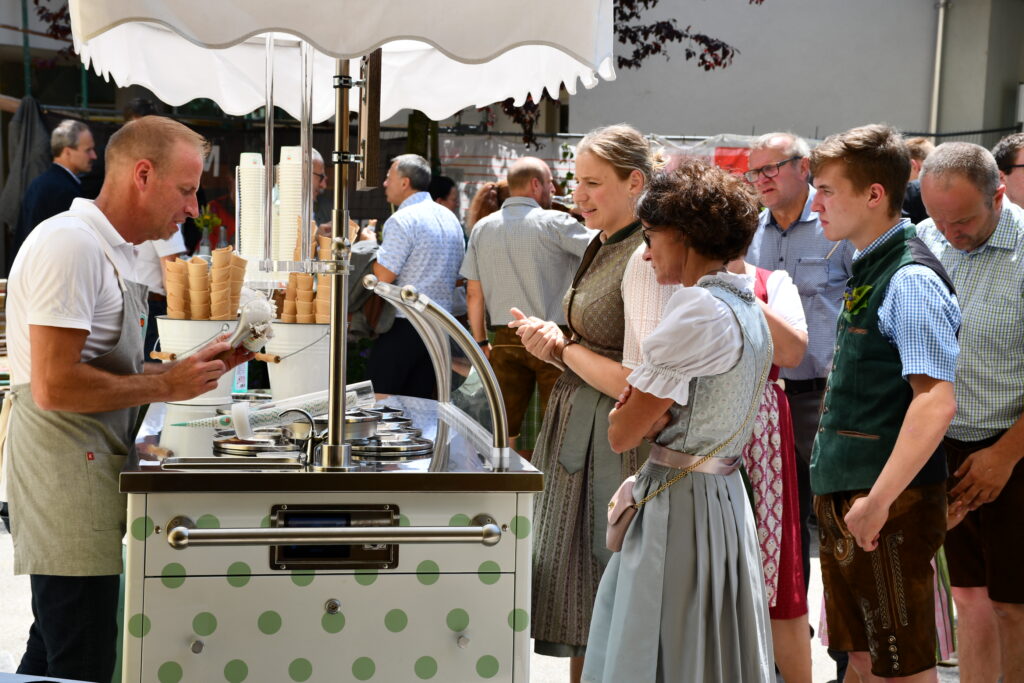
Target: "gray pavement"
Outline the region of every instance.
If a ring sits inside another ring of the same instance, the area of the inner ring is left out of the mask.
[[[27,576],[13,576],[13,549],[10,536],[4,532],[0,524],[0,673],[13,673],[23,651],[31,621],[29,582]],[[563,683],[568,680],[568,660],[535,655],[531,658],[531,683]],[[835,666],[816,637],[812,642],[813,676],[814,683],[825,683],[835,678]],[[809,599],[813,625],[817,628],[818,615],[821,609],[822,589],[815,541],[812,547],[812,576]],[[959,682],[958,668],[939,668],[939,680],[943,683]]]

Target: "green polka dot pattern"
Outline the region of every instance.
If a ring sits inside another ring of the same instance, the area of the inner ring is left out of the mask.
[[[374,676],[376,667],[374,661],[367,657],[360,657],[353,662],[352,669],[353,676],[360,681],[370,680]]]
[[[499,662],[494,656],[486,655],[478,659],[476,666],[476,670],[478,675],[483,678],[492,678],[498,674],[499,670]]]
[[[462,527],[470,525],[470,519],[467,515],[463,514],[455,514],[449,521],[449,526],[454,527]]]
[[[203,612],[196,615],[192,622],[192,627],[195,634],[199,636],[209,636],[217,629],[217,619],[211,612]]]
[[[360,569],[355,571],[355,579],[358,584],[364,586],[370,586],[377,580],[378,572],[376,569]]]
[[[263,528],[269,528],[270,526],[270,517],[271,516],[267,515],[261,519],[260,523],[260,527]]]
[[[224,678],[230,683],[240,683],[248,677],[248,666],[244,661],[236,659],[228,662],[224,669]],[[479,670],[479,662],[478,664],[478,672]]]
[[[147,516],[137,518],[132,522],[131,529],[132,537],[137,540],[142,541],[149,537],[153,532],[155,527],[152,519]]]
[[[315,575],[315,571],[310,569],[299,569],[291,571],[291,580],[296,586],[303,587],[309,586],[313,582]]]
[[[128,621],[127,629],[130,635],[137,638],[141,638],[147,635],[151,627],[150,618],[140,613],[132,616]]]
[[[481,582],[488,585],[494,585],[501,577],[500,571],[501,571],[500,565],[493,561],[484,561],[479,567],[478,572],[478,576]]]
[[[520,608],[516,608],[509,613],[508,622],[510,627],[516,632],[522,632],[529,626],[529,616],[526,610]]]
[[[312,676],[313,670],[312,664],[308,659],[298,658],[291,662],[288,669],[290,678],[294,681],[299,682],[307,681]]]
[[[258,628],[263,634],[272,635],[276,633],[281,629],[282,623],[282,618],[276,611],[264,611],[258,618],[257,622]]]
[[[196,520],[196,528],[203,529],[216,529],[220,528],[220,523],[218,518],[210,514],[204,514]]]
[[[469,624],[469,614],[463,609],[457,608],[450,611],[447,615],[446,622],[449,629],[455,632],[460,632],[465,631]]]
[[[431,679],[436,675],[438,668],[437,662],[434,658],[427,656],[418,658],[414,665],[414,671],[417,677],[423,680]]]
[[[161,572],[161,582],[168,588],[178,588],[185,582],[186,572],[184,566],[179,563],[170,563],[165,566]]]
[[[345,627],[345,616],[340,612],[336,614],[325,613],[321,621],[323,629],[328,633],[335,634],[340,632]]]
[[[436,562],[429,560],[423,560],[417,567],[417,577],[420,583],[424,585],[431,585],[437,582],[439,575],[439,566]]]
[[[227,580],[230,585],[237,588],[245,586],[249,581],[251,577],[251,569],[249,565],[243,562],[235,562],[228,567],[227,574]]]
[[[183,669],[177,662],[169,661],[162,664],[157,671],[157,676],[159,683],[178,683],[182,680],[183,674]]]
[[[399,516],[399,526],[407,527],[411,525],[409,518],[405,514]]]
[[[514,516],[510,523],[510,528],[517,539],[521,540],[526,538],[530,535],[531,527],[529,519],[523,516]]]
[[[408,623],[408,616],[402,609],[391,609],[385,616],[384,620],[385,626],[390,632],[397,633],[403,631],[406,627]]]

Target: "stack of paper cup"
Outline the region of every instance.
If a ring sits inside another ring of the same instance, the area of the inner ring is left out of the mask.
[[[276,260],[291,260],[293,255],[293,247],[299,234],[298,229],[303,204],[301,147],[286,147],[281,148],[280,164],[278,168],[279,206],[279,221],[274,237]]]
[[[241,153],[237,171],[239,219],[236,234],[238,252],[244,258],[253,261],[263,258],[265,211],[265,169],[261,155],[257,153]]]

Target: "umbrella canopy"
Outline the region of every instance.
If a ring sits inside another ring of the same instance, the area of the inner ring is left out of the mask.
[[[537,100],[545,87],[554,95],[563,84],[573,94],[578,80],[590,89],[599,79],[613,80],[611,0],[521,0],[516,3],[483,3],[478,0],[333,0],[329,3],[307,0],[69,0],[75,47],[85,64],[120,85],[143,84],[169,105],[179,105],[198,97],[211,98],[228,114],[246,114],[264,105],[265,34],[274,33],[274,104],[300,119],[299,38],[314,46],[312,122],[324,121],[334,114],[333,74],[335,58],[356,58],[383,46],[381,116],[384,120],[404,108],[415,108],[435,119],[445,118],[468,106],[483,106],[511,97],[520,105],[531,94]]]

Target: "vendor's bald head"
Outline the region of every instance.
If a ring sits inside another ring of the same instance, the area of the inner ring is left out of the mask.
[[[166,117],[145,116],[127,123],[110,137],[105,151],[106,175],[97,203],[126,240],[137,244],[148,240],[169,238],[186,218],[198,215],[196,195],[203,169],[203,160],[209,150],[209,144],[202,136],[183,125]]]
[[[507,179],[509,190],[511,196],[527,197],[534,199],[543,209],[550,209],[553,195],[555,189],[550,168],[544,161],[535,157],[522,157],[512,164],[507,175]]]

